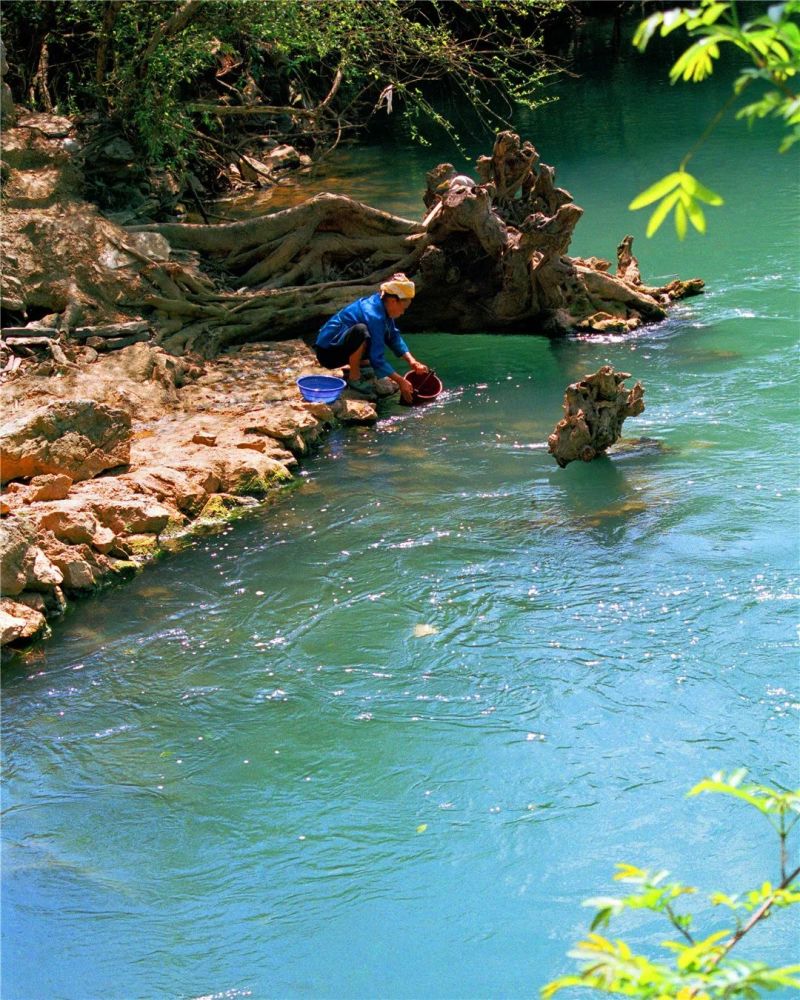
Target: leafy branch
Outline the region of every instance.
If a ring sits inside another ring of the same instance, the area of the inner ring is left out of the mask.
[[[568,954],[583,965],[579,973],[560,977],[545,985],[540,992],[545,1000],[566,987],[582,987],[651,1000],[702,1000],[759,997],[759,989],[770,990],[782,986],[800,988],[800,964],[772,967],[760,961],[746,961],[729,956],[733,948],[775,909],[786,908],[800,902],[800,865],[787,872],[787,838],[800,817],[800,791],[784,791],[762,785],[745,783],[746,771],[738,770],[726,777],[722,771],[698,783],[687,793],[690,797],[708,792],[728,795],[748,804],[764,815],[779,837],[781,878],[777,887],[766,881],[743,895],[731,896],[717,892],[708,897],[713,906],[728,908],[735,917],[736,927],[719,929],[701,938],[693,932],[693,915],[677,911],[678,901],[697,892],[694,887],[667,881],[668,871],[651,872],[628,864],[618,864],[615,880],[633,887],[633,892],[623,897],[595,897],[584,902],[596,910],[587,936]],[[636,953],[623,939],[611,940],[596,932],[627,911],[644,909],[662,915],[683,939],[661,942],[671,960],[654,960]]]
[[[249,143],[257,154],[266,136],[272,145],[287,141],[319,156],[344,135],[351,136],[385,111],[393,124],[424,139],[424,131],[443,130],[457,140],[453,121],[442,110],[442,94],[457,95],[471,111],[470,128],[477,123],[489,133],[509,126],[518,102],[532,108],[548,101],[542,85],[561,65],[543,48],[543,25],[566,6],[564,0],[321,0],[95,0],[3,0],[3,28],[10,64],[8,81],[16,94],[30,93],[32,104],[51,110],[92,113],[132,144],[139,164],[202,173],[207,186],[226,186],[227,167]]]
[[[630,203],[629,210],[637,210],[658,201],[647,227],[647,237],[652,236],[672,212],[678,239],[686,238],[688,220],[699,233],[706,233],[706,222],[701,203],[716,206],[724,204],[724,200],[686,171],[686,164],[719,124],[733,102],[754,82],[760,81],[768,88],[754,101],[740,109],[735,116],[752,126],[757,120],[771,117],[783,120],[786,131],[778,150],[785,152],[800,140],[800,95],[792,84],[800,69],[800,27],[796,21],[800,12],[800,0],[791,0],[771,6],[766,14],[744,25],[740,25],[736,1],[702,0],[698,8],[678,8],[656,12],[639,24],[633,40],[633,45],[643,53],[657,31],[662,38],[681,28],[695,41],[677,58],[669,73],[672,84],[679,81],[699,83],[711,76],[724,46],[729,44],[743,53],[750,64],[741,70],[733,86],[731,97],[714,117],[699,139],[683,159],[678,170],[647,188]]]

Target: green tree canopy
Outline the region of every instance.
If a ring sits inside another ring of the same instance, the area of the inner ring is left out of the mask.
[[[506,125],[516,101],[533,106],[540,97],[540,84],[552,69],[541,49],[542,21],[563,7],[565,0],[203,0],[109,0],[104,4],[93,0],[6,0],[2,15],[15,99],[37,109],[100,114],[114,123],[149,162],[180,166],[200,150],[210,163],[224,161],[227,138],[249,128],[283,139],[300,136],[323,145],[362,125],[376,112],[397,114],[411,131],[419,134],[423,119],[449,130],[451,126],[431,100],[431,86],[446,86],[464,97],[488,126]]]

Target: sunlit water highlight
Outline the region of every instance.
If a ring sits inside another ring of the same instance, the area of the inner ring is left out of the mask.
[[[434,364],[448,390],[432,407],[411,410],[389,407],[379,429],[340,432],[310,461],[294,494],[72,612],[33,665],[8,669],[4,678],[3,1000],[157,997],[522,997],[571,966],[564,954],[588,925],[582,898],[608,892],[616,860],[663,868],[702,888],[734,891],[778,875],[769,829],[733,802],[683,798],[691,784],[715,770],[746,766],[762,781],[796,784],[799,689],[794,631],[798,594],[795,342],[798,328],[796,163],[774,155],[775,137],[737,130],[715,139],[696,171],[729,200],[706,238],[679,245],[671,235],[637,246],[646,280],[703,275],[709,294],[679,306],[666,323],[635,336],[588,339],[410,337],[415,354]],[[624,232],[640,233],[647,220],[626,214],[627,200],[684,153],[723,87],[696,108],[652,71],[622,66],[601,87],[596,78],[575,81],[562,103],[524,126],[585,211],[574,252],[610,256]],[[607,361],[644,381],[647,409],[625,432],[657,442],[591,465],[557,469],[545,448],[566,384]],[[751,954],[789,962],[798,924],[779,914],[754,935]],[[660,924],[644,918],[626,929],[645,946],[665,938]],[[411,198],[381,206],[418,214]]]

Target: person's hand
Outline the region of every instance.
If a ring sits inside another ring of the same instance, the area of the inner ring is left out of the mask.
[[[402,379],[399,383],[401,397],[404,403],[411,404],[413,401],[413,388],[410,382],[406,379]]]
[[[422,373],[427,373],[429,370],[428,366],[416,360],[411,361],[411,366],[414,371]]]

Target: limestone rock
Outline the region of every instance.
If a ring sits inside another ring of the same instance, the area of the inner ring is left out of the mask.
[[[31,608],[48,618],[57,618],[67,610],[67,601],[61,587],[55,587],[51,590],[41,591],[25,590],[15,598],[16,604],[24,604],[26,608]]]
[[[199,483],[203,483],[206,493],[228,493],[240,495],[265,495],[277,486],[292,478],[284,464],[268,455],[251,450],[234,447],[216,447],[212,449],[195,446],[196,452],[186,455],[186,463],[182,469]],[[205,470],[206,476],[202,477],[201,470]]]
[[[282,170],[287,169],[301,165],[302,161],[302,157],[293,146],[287,144],[283,144],[275,147],[271,150],[266,158],[268,167],[274,170]]]
[[[217,435],[210,432],[199,431],[194,434],[191,439],[191,443],[209,446],[212,447],[217,443]]]
[[[373,404],[366,401],[340,398],[331,407],[333,413],[341,423],[351,425],[369,425],[377,422],[378,416],[376,408]]]
[[[63,575],[63,587],[69,591],[86,591],[94,589],[106,574],[108,567],[104,556],[96,554],[88,544],[66,545],[53,538],[51,543],[47,545],[48,557]]]
[[[0,580],[3,595],[11,597],[18,595],[27,589],[39,592],[45,592],[59,586],[62,582],[62,574],[37,544],[38,538],[34,523],[14,518],[4,522],[0,529]]]
[[[63,574],[59,569],[37,545],[30,550],[30,557],[26,572],[26,589],[36,592],[45,592],[59,588],[63,581]]]
[[[205,501],[206,492],[186,474],[177,469],[161,466],[144,466],[120,477],[120,481],[128,484],[136,491],[151,495],[164,504],[177,508],[181,512],[192,514],[196,513]]]
[[[130,454],[131,417],[128,412],[82,398],[72,401],[56,401],[8,422],[0,434],[0,461],[2,468],[0,479],[3,483],[11,480],[52,474],[69,476],[75,482],[92,478],[103,471],[128,464]]]
[[[53,509],[39,515],[38,522],[41,529],[45,531],[50,531],[60,540],[69,544],[90,543],[99,526],[96,518],[91,514],[85,511],[70,509]]]
[[[35,543],[35,525],[29,520],[14,517],[3,520],[0,524],[0,580],[3,595],[14,596],[22,592],[28,577],[28,565],[31,558],[29,554]]]
[[[244,433],[272,437],[279,441],[296,454],[305,454],[310,446],[318,440],[323,429],[319,419],[303,406],[295,404],[276,404],[268,409],[250,412],[245,416]]]
[[[272,167],[254,157],[242,154],[239,159],[239,171],[244,179],[252,183],[263,184],[261,183],[269,184],[274,182],[272,171]]]
[[[72,478],[66,475],[47,475],[34,477],[31,481],[23,501],[27,504],[38,502],[60,500],[66,498],[73,483]]]
[[[26,591],[17,596],[16,603],[23,605],[46,616],[47,612],[47,603],[43,594],[35,592]]]
[[[146,533],[159,534],[177,512],[145,495],[133,490],[131,483],[122,479],[104,478],[90,483],[81,484],[73,493],[75,503],[92,512],[99,523],[116,534]]]
[[[27,590],[15,597],[16,603],[22,604],[48,617],[58,617],[66,611],[66,601],[61,587],[57,586],[50,590],[42,592]]]
[[[47,633],[47,625],[43,614],[39,611],[22,604],[3,598],[0,602],[0,645],[5,645],[18,641],[29,641],[39,636]]]

